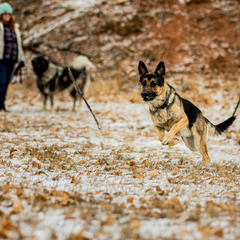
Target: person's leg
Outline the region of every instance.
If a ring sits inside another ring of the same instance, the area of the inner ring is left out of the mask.
[[[10,83],[12,74],[14,69],[15,64],[10,62],[11,63],[7,63],[7,88],[9,84]]]
[[[14,68],[14,64],[12,63],[6,63],[2,61],[0,61],[0,110],[2,110],[7,111],[5,107],[4,100],[5,102],[8,86],[9,84],[11,79],[10,79]]]
[[[4,103],[6,96],[7,79],[7,68],[6,64],[1,61],[0,62],[0,110],[4,110]]]

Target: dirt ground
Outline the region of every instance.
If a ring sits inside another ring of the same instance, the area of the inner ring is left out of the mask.
[[[24,86],[15,85],[11,87],[12,98],[8,100],[8,106],[12,113],[1,114],[0,196],[1,200],[0,211],[0,237],[14,239],[172,239],[238,239],[240,235],[240,203],[239,186],[240,168],[239,159],[240,153],[239,118],[226,134],[209,140],[208,148],[211,161],[207,166],[203,165],[199,154],[194,154],[181,143],[171,148],[161,145],[153,128],[146,103],[133,103],[121,94],[116,97],[119,101],[114,101],[91,97],[88,100],[100,123],[102,130],[98,130],[93,118],[85,105],[82,106],[81,113],[71,112],[72,103],[68,94],[63,94],[56,101],[56,113],[41,112],[41,103],[39,94],[35,91],[26,90]],[[205,116],[215,123],[222,121],[229,115],[229,110],[215,106],[202,109]],[[223,105],[229,100],[223,100],[221,104]]]
[[[148,107],[141,99],[137,68],[139,59],[145,61],[150,70],[154,70],[160,60],[164,60],[166,67],[166,79],[177,91],[179,95],[190,100],[201,109],[204,115],[215,124],[227,119],[233,112],[240,95],[239,64],[239,19],[240,7],[238,1],[201,1],[193,0],[184,5],[178,1],[103,1],[94,6],[89,5],[84,10],[69,1],[31,1],[15,0],[10,1],[14,8],[17,20],[21,25],[27,66],[24,70],[24,84],[10,85],[6,104],[11,113],[0,113],[0,239],[144,239],[184,240],[217,239],[231,240],[240,239],[240,122],[239,117],[226,133],[216,138],[209,139],[208,148],[211,161],[209,165],[202,165],[200,154],[194,154],[181,143],[171,148],[161,145],[154,130],[148,111]],[[102,131],[98,130],[93,118],[83,102],[80,113],[70,111],[73,103],[67,93],[61,93],[56,98],[56,113],[41,112],[41,100],[35,84],[31,67],[31,59],[40,52],[46,54],[61,65],[69,63],[81,52],[86,54],[97,67],[90,72],[93,81],[86,96],[101,125]],[[60,51],[65,45],[69,49]],[[236,114],[240,114],[240,108]]]

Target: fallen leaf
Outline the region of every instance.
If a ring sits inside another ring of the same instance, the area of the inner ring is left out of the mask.
[[[133,229],[140,229],[141,227],[141,222],[137,220],[133,220],[130,224],[130,228]]]
[[[149,175],[151,179],[157,176],[157,174],[155,170],[151,170],[153,171],[150,171]]]

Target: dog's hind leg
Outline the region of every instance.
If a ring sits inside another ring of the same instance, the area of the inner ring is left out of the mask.
[[[51,113],[54,113],[55,112],[54,105],[54,95],[52,94],[50,94],[50,98],[51,108]]]
[[[207,129],[206,124],[205,122],[201,122],[204,124],[198,124],[197,126],[193,126],[192,129],[194,136],[194,140],[195,144],[199,151],[202,155],[202,160],[203,164],[208,164],[210,162],[210,158],[208,154],[207,145]]]

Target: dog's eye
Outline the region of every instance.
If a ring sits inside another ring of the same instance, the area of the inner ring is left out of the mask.
[[[142,84],[143,87],[147,86],[146,85],[146,81],[143,81]]]
[[[155,87],[157,84],[155,82],[151,82],[151,87]]]

